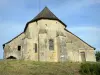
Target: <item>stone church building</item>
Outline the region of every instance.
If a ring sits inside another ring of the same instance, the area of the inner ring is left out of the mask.
[[[3,43],[4,55],[4,59],[9,59],[26,60],[40,61],[57,62],[70,61],[74,62],[91,61],[96,61],[95,56],[95,48],[88,44],[78,37],[71,32],[67,29],[67,25],[66,25],[59,19],[46,7],[37,15],[37,16],[27,23],[23,32],[11,40],[4,44]]]

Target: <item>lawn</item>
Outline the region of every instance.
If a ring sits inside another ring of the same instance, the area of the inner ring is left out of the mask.
[[[0,60],[0,75],[81,75],[79,73],[80,67],[80,63],[76,63],[66,62],[62,63],[58,62],[38,62],[32,61],[26,60],[28,61],[20,60]]]

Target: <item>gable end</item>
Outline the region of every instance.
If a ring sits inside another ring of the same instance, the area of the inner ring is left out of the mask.
[[[94,49],[94,50],[97,49],[87,43],[77,36],[68,30],[67,29],[63,29],[66,31],[70,33],[79,39],[90,47]]]
[[[18,37],[22,34],[25,32],[23,32],[21,33],[14,38],[9,41],[8,42],[3,44],[3,46],[2,44],[3,48],[6,46],[4,45],[9,43]]]

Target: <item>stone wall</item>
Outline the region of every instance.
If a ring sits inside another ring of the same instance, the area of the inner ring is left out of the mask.
[[[82,61],[81,56],[81,54],[79,53],[84,52],[85,52],[86,61],[96,61],[95,57],[95,53],[94,48],[89,45],[81,40],[80,38],[70,32],[66,29],[66,33],[67,37],[66,36],[67,42],[67,44],[68,56],[71,61],[80,61],[81,62]]]
[[[20,52],[23,51],[23,42],[25,37],[24,33],[23,33],[21,34],[13,40],[10,42],[6,44],[5,43],[4,52],[4,59],[5,59],[11,56],[18,58],[16,59],[21,59],[22,57],[22,52]],[[20,50],[22,51],[18,51],[18,46],[22,46],[21,47],[22,50]]]
[[[94,49],[81,40],[73,34],[66,29],[65,30],[65,26],[60,23],[61,22],[54,20],[42,19],[40,20],[39,20],[35,22],[29,23],[29,24],[25,32],[9,43],[5,45],[4,52],[5,52],[4,54],[4,58],[6,58],[12,55],[13,56],[17,58],[18,59],[30,60],[39,61],[47,61],[51,62],[64,61],[82,61],[81,58],[80,52],[85,52],[86,57],[86,61],[95,61],[94,50]],[[51,38],[54,42],[54,46],[53,50],[50,50],[49,47],[49,41]],[[21,51],[18,51],[17,49],[18,45],[21,45],[22,48]],[[35,51],[36,49],[37,46],[37,52]]]

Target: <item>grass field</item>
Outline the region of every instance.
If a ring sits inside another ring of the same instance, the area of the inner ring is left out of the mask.
[[[80,64],[78,63],[68,63],[70,62],[61,63],[57,62],[59,63],[50,62],[52,63],[48,62],[40,62],[30,61],[16,60],[0,60],[0,75],[80,75],[79,72]]]

